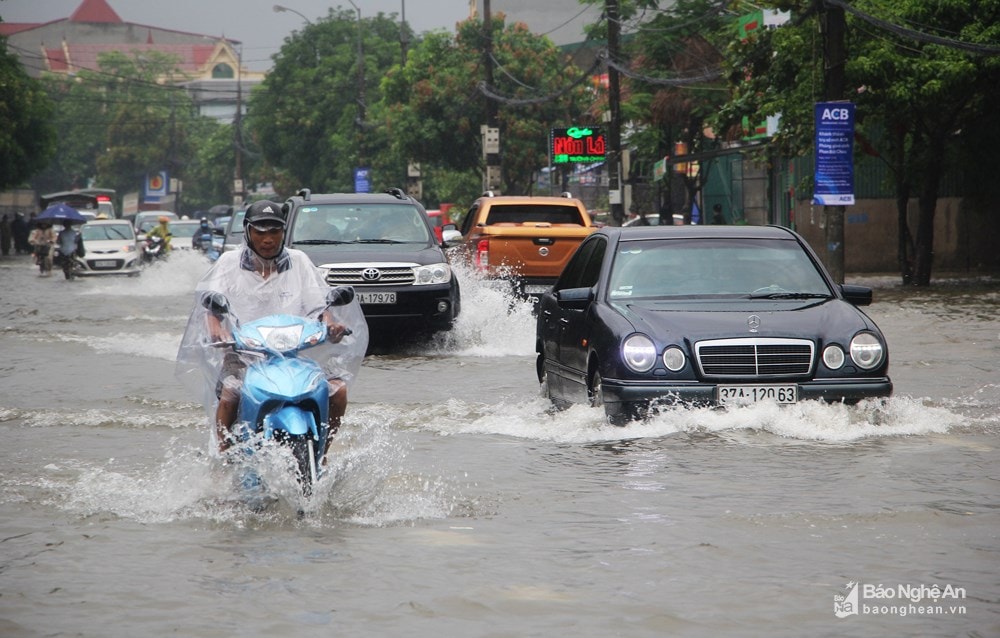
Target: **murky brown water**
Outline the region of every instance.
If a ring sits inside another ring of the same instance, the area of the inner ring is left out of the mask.
[[[173,358],[203,263],[193,254],[162,265],[136,279],[66,281],[38,278],[25,258],[0,259],[0,463],[0,635],[160,636],[362,635],[367,636],[603,636],[1000,635],[1000,517],[997,510],[1000,475],[1000,284],[995,278],[944,284],[929,290],[898,290],[892,277],[854,280],[879,287],[869,313],[888,335],[896,396],[885,406],[759,406],[731,411],[677,410],[623,429],[606,426],[595,411],[581,407],[553,414],[538,395],[533,369],[533,319],[524,308],[507,315],[507,301],[467,280],[461,322],[444,341],[371,357],[361,371],[338,450],[337,476],[307,502],[283,501],[258,514],[245,507],[226,472],[209,460],[203,412],[173,379]],[[949,598],[900,600],[900,587],[952,586]],[[849,597],[851,582],[858,582],[856,615],[835,616],[835,596]],[[866,593],[893,591],[895,598],[864,598]]]

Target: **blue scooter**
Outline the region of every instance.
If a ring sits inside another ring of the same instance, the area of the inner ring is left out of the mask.
[[[329,434],[329,389],[325,372],[320,365],[311,359],[299,356],[300,351],[319,345],[327,340],[327,327],[324,322],[290,315],[271,315],[234,327],[232,331],[233,340],[214,344],[221,347],[230,347],[250,362],[247,368],[242,386],[235,436],[246,444],[243,449],[245,454],[252,455],[256,445],[269,441],[288,446],[294,456],[298,474],[297,479],[307,497],[321,474],[320,465]],[[229,304],[223,295],[216,293],[205,296],[203,306],[220,317],[229,315]],[[327,297],[328,306],[346,305],[354,299],[354,290],[350,287],[332,288]],[[254,488],[258,478],[254,475],[243,477],[244,488]],[[352,334],[351,329],[345,329],[344,336]]]

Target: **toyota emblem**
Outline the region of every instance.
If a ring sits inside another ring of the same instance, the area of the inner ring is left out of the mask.
[[[755,315],[750,315],[747,320],[749,332],[754,333],[758,332],[761,322],[760,316]]]
[[[381,278],[381,274],[380,270],[376,268],[371,267],[369,268],[365,268],[362,272],[362,278],[366,281],[370,282],[377,281]]]
[[[539,255],[543,257],[548,256],[549,252],[549,248],[542,246],[544,247],[540,247],[538,251]]]

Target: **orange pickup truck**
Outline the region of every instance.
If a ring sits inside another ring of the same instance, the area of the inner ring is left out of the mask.
[[[460,230],[462,250],[473,265],[491,278],[511,281],[519,294],[536,298],[553,286],[571,256],[584,238],[596,229],[582,201],[568,196],[559,197],[496,196],[488,192],[475,201],[465,216]]]

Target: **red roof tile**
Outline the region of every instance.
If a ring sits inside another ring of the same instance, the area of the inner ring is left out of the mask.
[[[84,0],[68,19],[72,22],[101,23],[122,23],[122,19],[111,7],[106,0]]]

